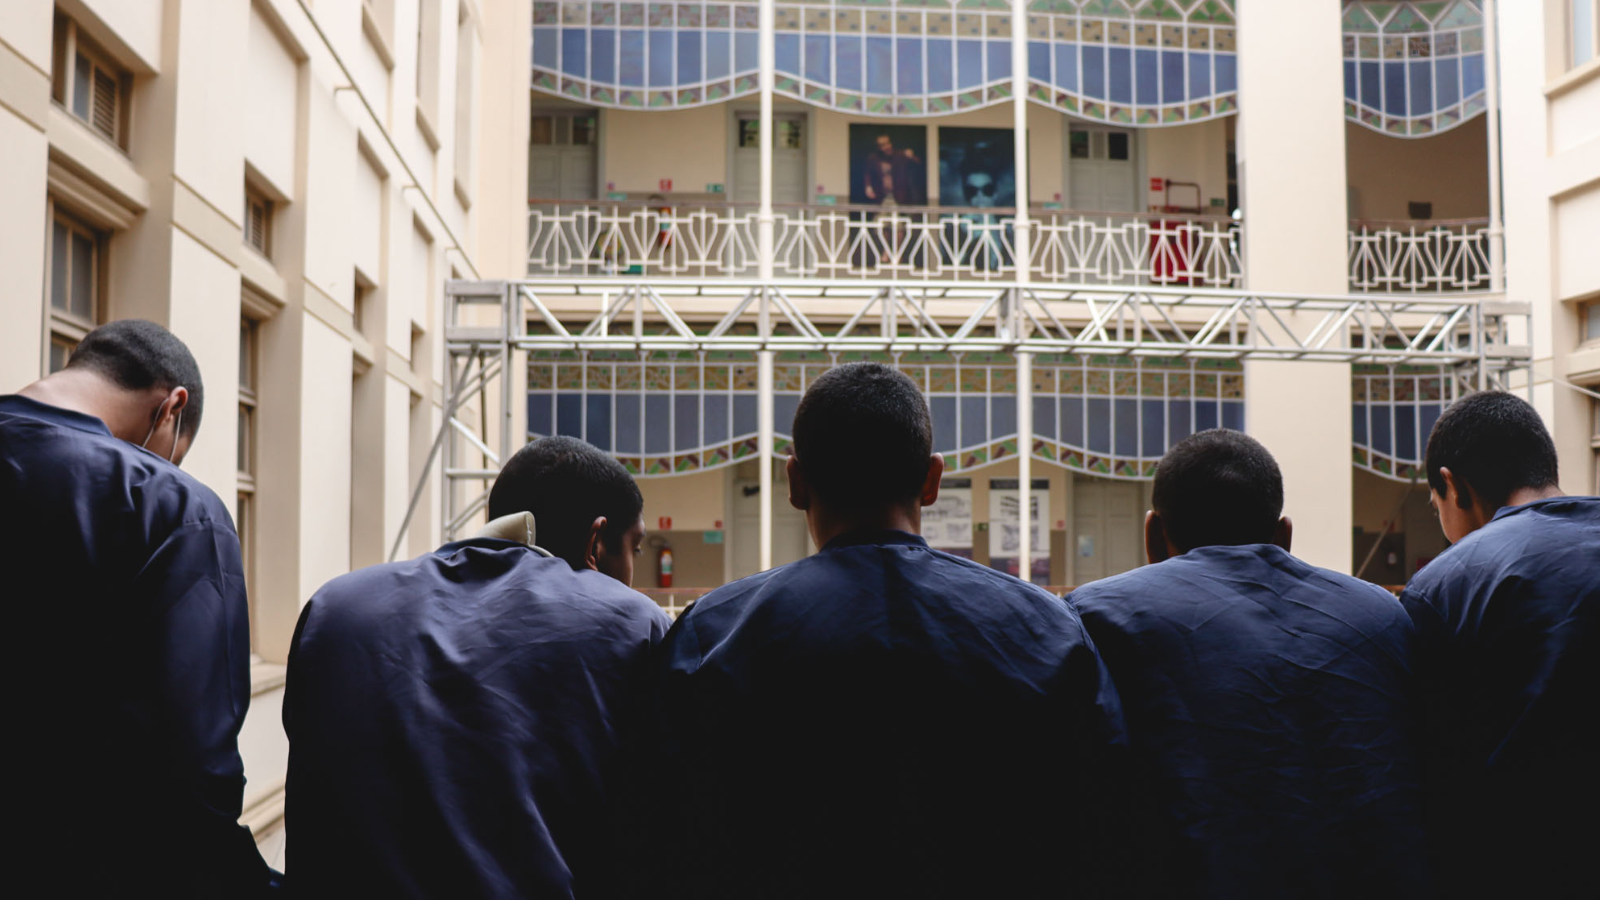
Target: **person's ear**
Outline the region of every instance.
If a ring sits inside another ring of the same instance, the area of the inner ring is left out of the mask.
[[[1447,467],[1440,467],[1440,475],[1446,486],[1445,497],[1447,501],[1453,500],[1457,508],[1464,510],[1471,509],[1473,505],[1471,489]]]
[[[186,409],[189,393],[185,386],[177,386],[167,396],[167,415],[175,418],[178,413]]]
[[[1153,564],[1165,561],[1170,555],[1165,530],[1160,516],[1153,510],[1148,510],[1145,517],[1144,528],[1145,547],[1149,563]]]
[[[811,503],[811,496],[809,486],[795,456],[791,453],[787,458],[785,467],[789,488],[789,502],[793,508],[803,512],[809,510]]]
[[[920,506],[925,507],[933,505],[937,500],[945,467],[942,454],[934,453],[930,458],[929,469],[921,493]]]
[[[602,532],[607,522],[606,516],[595,517],[591,524],[585,544],[584,555],[584,563],[586,568],[601,572],[600,559],[605,555]]]
[[[1291,552],[1293,526],[1292,521],[1288,516],[1283,516],[1278,521],[1274,529],[1272,543],[1287,552]]]

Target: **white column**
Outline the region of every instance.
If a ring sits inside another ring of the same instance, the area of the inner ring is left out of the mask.
[[[778,500],[773,495],[774,405],[773,398],[774,376],[774,350],[759,350],[758,356],[758,443],[760,504],[759,535],[759,570],[764,571],[772,567],[773,504]]]
[[[773,93],[775,85],[775,0],[760,0],[758,25],[759,29],[759,154],[760,204],[758,214],[758,276],[763,281],[771,280],[774,269],[773,176],[773,147],[775,139],[773,116]]]
[[[1016,268],[1016,278],[1019,283],[1028,281],[1031,241],[1029,203],[1030,196],[1027,158],[1027,98],[1028,88],[1027,29],[1028,13],[1026,0],[1012,0],[1013,16],[1011,37],[1014,146],[1014,179],[1016,190],[1016,212],[1014,222],[1014,260]]]
[[[1033,439],[1032,379],[1031,352],[1019,348],[1016,354],[1017,379],[1018,473],[1020,492],[1019,515],[1019,574],[1024,581],[1031,581],[1031,558],[1033,549],[1031,545],[1031,484],[1032,480],[1031,451]]]
[[[1237,42],[1240,115],[1236,142],[1243,207],[1243,251],[1248,290],[1260,292],[1347,294],[1347,212],[1340,6],[1334,3],[1253,3],[1240,17]],[[1276,457],[1285,478],[1285,513],[1294,519],[1294,554],[1314,564],[1349,573],[1352,567],[1351,373],[1349,364],[1296,361],[1252,361],[1245,364],[1246,428]],[[1303,334],[1315,325],[1318,315],[1287,317],[1287,325]]]
[[[1500,87],[1498,52],[1497,0],[1486,0],[1483,7],[1485,57],[1484,55],[1486,100],[1485,125],[1487,135],[1490,262],[1490,289],[1496,292],[1505,292],[1504,233],[1501,195]],[[1480,370],[1480,383],[1483,376]]]

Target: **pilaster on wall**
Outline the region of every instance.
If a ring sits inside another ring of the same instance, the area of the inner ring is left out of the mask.
[[[1346,201],[1341,28],[1337,3],[1254,3],[1240,21],[1238,36],[1240,114],[1235,143],[1244,219],[1244,266],[1250,291],[1331,294],[1346,293]],[[1349,365],[1295,361],[1246,362],[1246,419],[1248,431],[1271,450],[1284,473],[1286,514],[1294,519],[1294,552],[1312,564],[1348,572],[1352,565],[1351,375]],[[1310,329],[1315,323],[1290,321],[1290,327]]]

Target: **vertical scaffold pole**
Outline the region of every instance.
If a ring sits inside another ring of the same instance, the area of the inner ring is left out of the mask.
[[[1026,317],[1022,315],[1026,284],[1030,281],[1031,244],[1030,197],[1027,134],[1028,56],[1028,0],[1012,0],[1011,56],[1012,68],[1011,82],[1014,137],[1014,180],[1016,192],[1013,232],[1014,269],[1017,286],[1013,300],[1013,320],[1019,324],[1016,335],[1017,394],[1019,509],[1019,577],[1031,581],[1031,512],[1031,452],[1033,440],[1031,355],[1022,348],[1026,337]]]
[[[775,84],[775,0],[760,0],[758,15],[760,116],[759,127],[760,204],[758,214],[758,274],[760,282],[759,331],[763,342],[770,337],[769,295],[774,274],[773,147],[776,138],[773,117],[773,95]],[[758,448],[759,470],[759,569],[765,572],[772,564],[774,483],[773,479],[774,449],[773,351],[764,348],[758,351]]]
[[[1487,0],[1483,8],[1484,31],[1486,108],[1485,113],[1488,159],[1490,290],[1502,294],[1506,289],[1504,263],[1504,235],[1501,190],[1501,142],[1500,138],[1497,0]]]

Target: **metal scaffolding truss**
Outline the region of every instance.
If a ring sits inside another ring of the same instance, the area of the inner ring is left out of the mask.
[[[445,300],[446,388],[443,419],[424,472],[443,454],[441,521],[444,538],[451,539],[484,508],[494,475],[522,438],[513,433],[520,383],[513,353],[535,351],[754,351],[768,368],[775,353],[787,351],[918,353],[1014,353],[1022,362],[1040,354],[1263,360],[1441,366],[1453,372],[1459,390],[1511,387],[1511,373],[1528,368],[1529,349],[1512,342],[1514,334],[1527,335],[1528,305],[1482,295],[1299,295],[1202,288],[994,283],[980,285],[808,280],[654,279],[647,277],[448,282]],[[414,491],[407,524],[426,488],[426,475]]]

